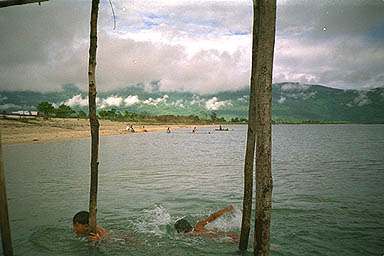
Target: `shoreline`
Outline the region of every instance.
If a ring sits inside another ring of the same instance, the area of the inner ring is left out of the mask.
[[[63,118],[51,118],[47,120],[39,118],[38,119],[16,120],[0,119],[0,123],[2,138],[2,145],[28,144],[33,143],[50,142],[86,138],[91,138],[89,119]],[[100,125],[99,132],[99,136],[131,135],[139,133],[143,133],[140,127],[145,126],[149,133],[154,132],[165,132],[169,126],[171,130],[187,129],[191,129],[192,132],[193,127],[215,127],[218,125],[192,124],[142,124],[131,122],[131,123],[135,129],[134,133],[126,131],[126,128],[129,122],[122,122],[106,120],[99,120]]]
[[[27,144],[34,143],[50,142],[68,140],[87,138],[91,138],[89,119],[63,118],[55,118],[45,119],[41,118],[31,119],[0,119],[0,125],[2,145]],[[170,131],[182,129],[191,129],[191,133],[194,127],[200,128],[203,127],[208,127],[217,128],[219,124],[150,124],[131,122],[125,122],[105,120],[99,120],[100,125],[99,132],[99,136],[134,135],[132,134],[142,133],[140,128],[144,125],[148,132],[166,132],[168,126],[172,130]],[[351,125],[349,124],[338,124],[334,123],[330,124],[286,124],[272,124],[275,125]],[[126,128],[129,123],[133,125],[135,129],[135,133],[126,131]],[[243,124],[225,124],[225,126],[234,125],[245,125]]]

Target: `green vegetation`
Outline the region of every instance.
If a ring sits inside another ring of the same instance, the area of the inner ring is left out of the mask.
[[[77,118],[87,118],[87,113],[82,110],[79,110],[77,114]]]
[[[223,123],[229,123],[222,117],[218,117],[216,113],[212,112],[209,119],[200,119],[200,117],[196,115],[183,116],[167,115],[152,115],[146,112],[143,112],[139,114],[125,110],[123,113],[118,110],[114,108],[109,109],[101,109],[98,113],[98,118],[107,120],[124,122],[131,121],[129,122],[152,123],[165,123],[172,124],[170,123],[178,124],[182,123],[185,124],[200,124]],[[47,102],[41,102],[37,107],[38,110],[43,113],[47,117],[70,118],[88,118],[87,113],[82,110],[80,110],[77,112],[67,105],[61,104],[58,108],[54,108],[52,103]],[[233,118],[230,123],[242,123],[246,122],[246,119]]]
[[[215,94],[201,95],[185,92],[160,92],[154,81],[152,90],[146,90],[144,86],[140,84],[122,89],[98,93],[99,100],[98,111],[99,118],[115,120],[153,120],[153,122],[163,122],[156,119],[172,122],[189,122],[193,117],[203,121],[245,123],[248,118],[249,89],[220,92]],[[384,88],[378,88],[364,91],[335,89],[317,85],[307,85],[295,83],[273,84],[272,97],[272,117],[274,123],[384,123]],[[65,85],[61,91],[45,93],[23,91],[19,92],[0,91],[0,109],[7,112],[23,110],[37,110],[48,117],[52,116],[86,118],[88,114],[87,97],[87,92],[79,90],[75,85]],[[131,97],[135,97],[135,101],[129,104],[124,101]],[[107,101],[108,98],[121,99],[117,105],[114,101]],[[78,101],[69,101],[74,98]],[[77,112],[72,112],[68,107]]]
[[[70,107],[66,105],[62,104],[58,107],[58,108],[54,110],[55,116],[60,118],[64,118],[73,117],[73,113],[74,114],[77,112]]]
[[[51,103],[47,102],[42,102],[37,106],[37,110],[44,114],[46,116],[51,116],[55,111],[55,109]]]
[[[104,119],[108,120],[126,122],[154,123],[181,124],[179,123],[186,124],[200,124],[223,123],[229,123],[223,118],[218,116],[214,113],[210,115],[210,119],[202,119],[196,115],[183,116],[177,115],[152,115],[147,112],[143,112],[139,114],[125,110],[123,113],[114,108],[107,110],[103,109],[98,112],[99,119]],[[230,122],[235,123],[239,123],[238,118]]]
[[[66,105],[62,104],[57,108],[54,107],[52,103],[46,102],[40,102],[42,103],[38,104],[37,109],[39,112],[43,113],[45,117],[53,117],[66,118],[75,117],[75,115],[73,115],[77,112],[70,107]],[[86,115],[84,111],[81,112],[84,113]]]

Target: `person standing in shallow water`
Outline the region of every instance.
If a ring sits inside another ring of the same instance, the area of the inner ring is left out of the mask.
[[[208,217],[206,219],[199,221],[193,228],[192,226],[187,220],[183,219],[178,220],[175,224],[175,228],[178,233],[183,233],[187,235],[198,236],[203,236],[215,238],[220,238],[227,237],[231,238],[235,243],[239,242],[239,237],[237,234],[229,233],[221,233],[209,230],[205,228],[206,225],[211,222],[215,220],[227,212],[234,213],[234,207],[231,205],[218,211],[212,214]]]
[[[89,233],[89,213],[86,211],[81,211],[77,213],[76,213],[73,218],[73,226],[74,232],[78,235],[88,235],[90,241],[100,241],[109,238],[109,232],[103,228],[98,226],[96,228],[96,234],[94,233]]]

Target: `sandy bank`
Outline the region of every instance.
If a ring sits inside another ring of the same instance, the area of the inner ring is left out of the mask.
[[[79,119],[66,119],[52,118],[47,120],[41,119],[24,121],[14,120],[0,119],[0,125],[2,132],[2,143],[5,145],[12,144],[31,143],[53,141],[73,139],[90,137],[90,127],[89,120]],[[126,131],[127,122],[117,122],[106,120],[99,120],[100,124],[100,136],[124,135],[132,135],[132,133]],[[182,129],[191,129],[194,127],[202,127],[202,125],[145,125],[145,128],[150,132],[166,132],[168,126],[171,130]],[[140,133],[142,125],[138,124],[133,124],[137,134]]]

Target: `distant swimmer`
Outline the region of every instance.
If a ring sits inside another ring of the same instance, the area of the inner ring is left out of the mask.
[[[183,233],[187,235],[196,236],[204,236],[214,238],[223,238],[227,237],[231,238],[235,243],[239,242],[239,237],[237,234],[229,233],[222,233],[209,230],[205,228],[206,225],[211,222],[215,220],[225,213],[227,212],[234,213],[234,207],[231,205],[218,211],[212,214],[204,220],[200,221],[193,227],[187,220],[183,219],[178,220],[175,224],[175,228],[178,233]]]
[[[196,133],[197,131],[196,127],[194,127],[192,131],[192,133]]]
[[[170,127],[167,128],[167,133],[171,133]]]

